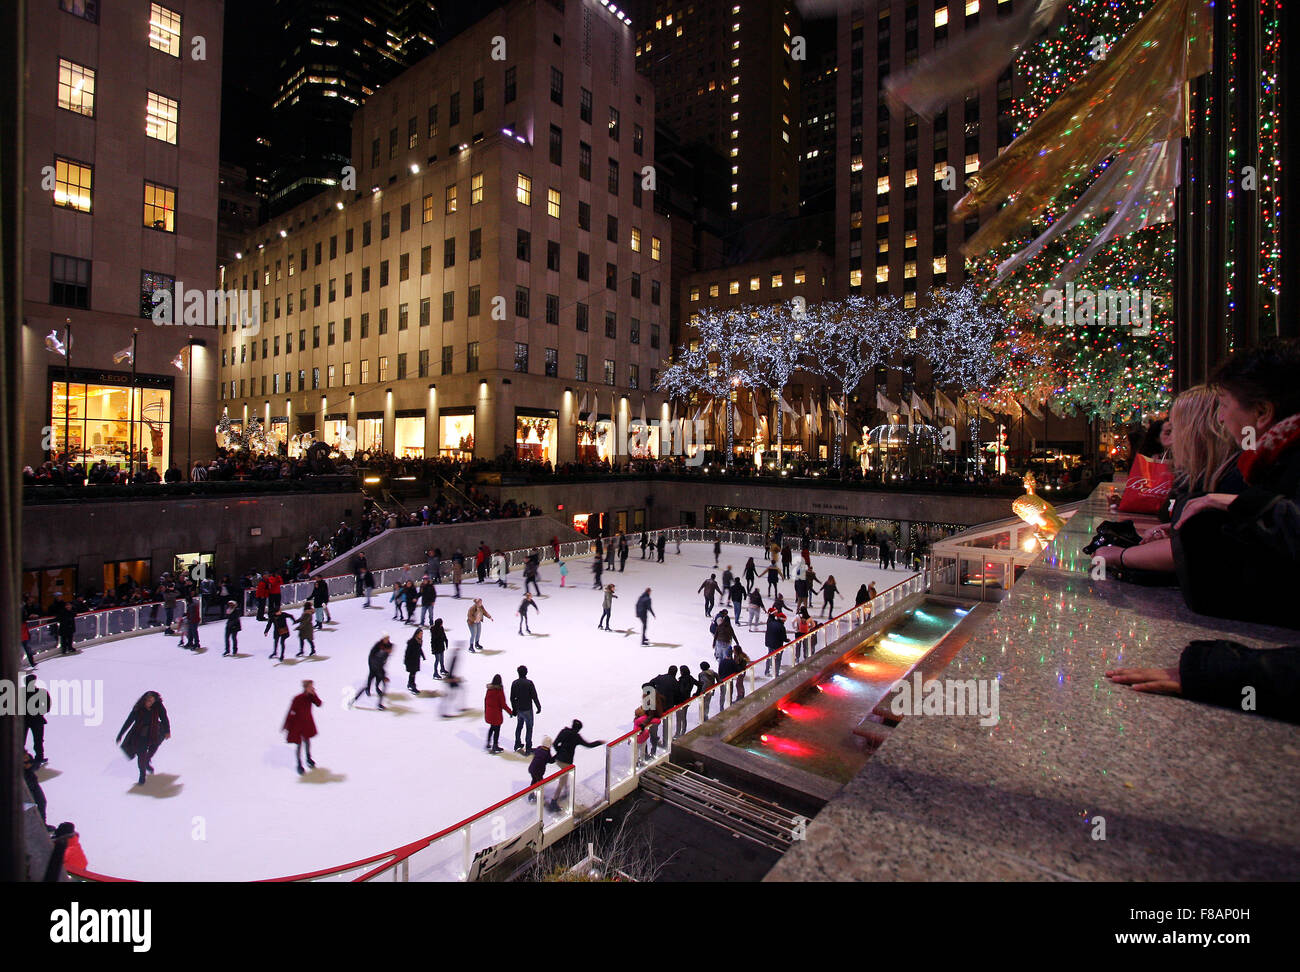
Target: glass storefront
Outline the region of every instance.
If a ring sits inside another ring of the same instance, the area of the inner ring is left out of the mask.
[[[53,445],[60,451],[70,450],[74,458],[89,465],[103,460],[111,467],[126,467],[133,429],[137,463],[165,472],[170,454],[171,416],[171,390],[137,385],[133,401],[128,379],[120,385],[102,382],[79,382],[74,379],[69,397],[67,383],[61,380],[51,382],[51,411],[49,424],[53,429]]]
[[[644,459],[651,458],[658,458],[660,454],[660,427],[648,424],[643,425],[639,422],[632,422],[629,427],[628,455],[632,458]]]
[[[23,571],[23,594],[29,596],[46,612],[57,596],[64,600],[71,600],[75,593],[77,576],[76,566],[66,566]]]
[[[358,452],[378,452],[383,450],[383,420],[382,413],[375,415],[358,415],[356,429],[356,448]]]
[[[426,420],[422,412],[419,416],[398,415],[395,419],[395,428],[394,451],[397,456],[403,458],[423,458],[425,453],[425,432]]]
[[[103,590],[108,591],[114,591],[121,585],[125,584],[128,578],[140,587],[149,587],[151,583],[151,561],[146,559],[127,561],[105,562],[103,566]]]
[[[346,417],[327,417],[324,422],[323,440],[331,449],[336,450],[350,457],[354,455],[356,450],[356,443],[348,426]]]
[[[288,440],[288,416],[272,416],[268,432],[268,444],[270,451],[278,455],[287,448]]]
[[[475,415],[473,411],[463,412],[452,412],[442,409],[439,420],[439,432],[440,454],[454,459],[466,461],[472,459],[475,445]]]
[[[534,461],[555,463],[557,459],[558,425],[558,418],[550,415],[530,415],[521,411],[516,413],[516,455],[518,459]]]

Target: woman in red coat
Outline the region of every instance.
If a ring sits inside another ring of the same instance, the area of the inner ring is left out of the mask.
[[[484,705],[485,720],[489,726],[486,749],[491,754],[497,754],[504,751],[498,745],[501,726],[503,722],[503,712],[513,716],[514,712],[507,703],[501,675],[497,674],[487,686]]]
[[[321,701],[314,691],[314,684],[312,680],[303,680],[303,692],[294,697],[282,728],[287,734],[287,741],[296,746],[297,770],[300,775],[304,773],[302,753],[304,745],[306,750],[306,761],[309,766],[316,767],[310,751],[310,739],[317,734],[311,706],[321,706]]]

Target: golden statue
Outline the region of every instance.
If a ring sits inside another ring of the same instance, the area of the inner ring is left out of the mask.
[[[1026,473],[1023,482],[1027,493],[1013,501],[1012,506],[1013,512],[1027,523],[1033,526],[1046,538],[1050,538],[1056,534],[1064,524],[1064,520],[1056,511],[1053,506],[1035,493],[1036,479],[1032,471]]]

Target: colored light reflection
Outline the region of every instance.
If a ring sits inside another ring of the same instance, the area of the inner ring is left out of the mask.
[[[760,736],[760,741],[766,746],[783,753],[793,756],[806,757],[814,755],[817,751],[812,746],[782,737],[765,733]]]
[[[850,668],[867,676],[878,678],[895,675],[900,670],[898,665],[891,665],[875,659],[859,659],[848,663]]]
[[[821,712],[807,705],[786,701],[777,706],[778,711],[792,719],[801,720],[815,719],[821,716]]]

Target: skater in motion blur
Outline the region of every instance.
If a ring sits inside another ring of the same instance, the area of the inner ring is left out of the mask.
[[[313,680],[302,680],[302,690],[292,701],[282,728],[287,734],[287,742],[295,747],[298,774],[302,775],[305,771],[303,765],[303,751],[305,747],[307,765],[314,768],[316,764],[311,756],[310,740],[317,732],[311,707],[322,704],[314,689]]]
[[[651,589],[647,587],[636,603],[635,612],[642,625],[641,640],[641,645],[649,645],[646,635],[647,631],[648,617],[655,614],[651,601]]]
[[[445,689],[442,701],[442,718],[452,718],[461,714],[463,710],[459,703],[460,689],[464,679],[454,673],[459,656],[459,652],[454,652],[445,676]]]
[[[368,676],[365,684],[348,704],[350,709],[363,693],[369,697],[372,682],[377,692],[379,700],[377,708],[384,711],[383,699],[384,693],[383,689],[388,680],[385,670],[386,664],[393,647],[392,643],[388,635],[384,634],[381,638],[370,650],[368,658]]]
[[[159,693],[153,690],[144,692],[135,705],[115,738],[127,757],[136,759],[139,771],[138,787],[146,783],[146,772],[153,773],[152,758],[164,740],[170,738],[170,724],[167,712]]]

